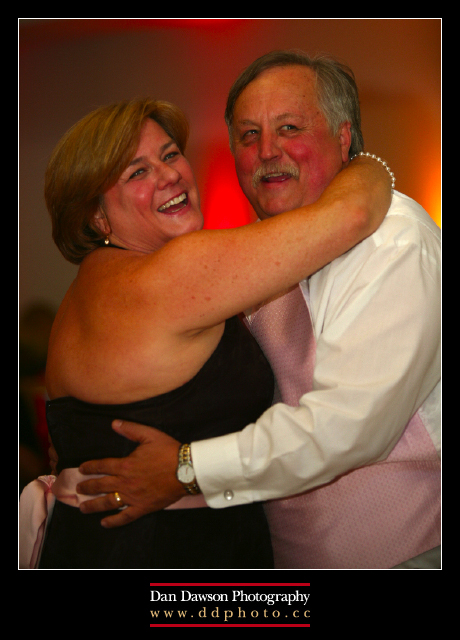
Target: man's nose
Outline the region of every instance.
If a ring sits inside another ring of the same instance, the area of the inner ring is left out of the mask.
[[[281,149],[279,145],[279,140],[274,132],[262,132],[259,139],[259,155],[260,159],[265,161],[277,158],[281,155]]]

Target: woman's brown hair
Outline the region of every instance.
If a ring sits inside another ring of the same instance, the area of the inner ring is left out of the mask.
[[[138,145],[142,126],[146,118],[154,119],[177,144],[181,152],[185,151],[189,129],[185,115],[180,109],[171,103],[144,98],[105,106],[95,110],[75,124],[62,138],[52,153],[45,175],[45,199],[52,221],[52,236],[57,246],[65,258],[75,264],[80,264],[86,255],[101,245],[103,235],[94,223],[94,217],[101,203],[102,196],[117,180],[132,159]]]

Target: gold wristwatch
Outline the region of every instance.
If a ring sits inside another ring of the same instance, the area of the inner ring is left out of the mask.
[[[189,444],[182,444],[179,450],[178,461],[178,465],[176,474],[179,481],[181,482],[188,493],[194,495],[201,493],[201,492],[196,482],[196,478],[191,459],[191,449]]]

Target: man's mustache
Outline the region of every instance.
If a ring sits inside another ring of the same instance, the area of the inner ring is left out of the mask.
[[[255,172],[253,175],[252,182],[254,188],[257,188],[261,180],[268,178],[268,177],[283,174],[287,175],[296,179],[299,179],[299,171],[297,167],[290,165],[275,163],[273,164],[261,165]]]

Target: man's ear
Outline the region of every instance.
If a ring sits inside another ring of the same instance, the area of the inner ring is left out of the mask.
[[[348,154],[351,144],[352,135],[351,134],[351,123],[347,121],[340,126],[338,137],[341,149],[342,157],[342,162],[345,163],[350,159]]]

